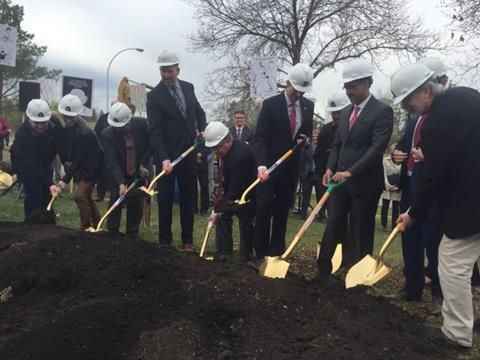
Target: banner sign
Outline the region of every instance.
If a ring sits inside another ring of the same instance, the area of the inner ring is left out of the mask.
[[[259,57],[251,59],[249,68],[250,72],[250,98],[259,98],[263,99],[277,94],[277,75],[278,57]]]
[[[0,65],[10,66],[14,67],[16,63],[17,39],[17,29],[14,27],[2,24],[0,24]]]
[[[92,106],[93,84],[93,80],[89,79],[67,76],[63,76],[62,96],[69,94],[75,95],[80,98],[81,101],[84,106],[84,108],[81,114],[83,116],[91,117],[93,113]]]

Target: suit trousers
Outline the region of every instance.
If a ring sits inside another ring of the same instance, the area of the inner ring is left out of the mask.
[[[359,194],[351,194],[345,186],[334,191],[330,197],[328,209],[329,215],[317,264],[319,273],[326,274],[330,274],[332,269],[331,260],[335,251],[336,245],[342,241],[342,236],[345,236],[342,247],[343,255],[343,259],[342,266],[349,268],[368,254],[372,254],[374,241],[375,217],[381,190],[375,193]],[[345,224],[349,223],[348,231],[345,231]]]
[[[46,209],[49,202],[51,198],[51,194],[49,188],[49,184],[34,176],[28,173],[28,169],[22,169],[19,175],[21,182],[22,180],[23,188],[25,193],[24,206],[24,213],[26,218],[31,214],[33,210],[40,209]],[[51,165],[47,170],[52,177],[53,171]]]
[[[288,215],[295,193],[295,187],[297,183],[297,178],[284,169],[281,173],[277,173],[278,176],[259,185],[256,192],[256,214],[254,236],[254,245],[257,258],[262,258],[265,256],[280,256],[285,250],[285,237]]]
[[[443,323],[442,330],[446,336],[460,345],[468,347],[472,347],[473,327],[474,320],[471,285],[471,280],[473,267],[480,255],[480,233],[463,238],[451,239],[444,235],[439,246],[439,263],[438,270],[444,297],[442,308]]]
[[[183,244],[192,244],[193,240],[194,210],[194,190],[196,178],[195,169],[191,156],[189,156],[176,166],[170,175],[162,177],[158,182],[158,194],[157,198],[158,202],[159,222],[159,242],[162,244],[171,244],[173,239],[171,227],[172,223],[172,211],[175,181],[178,181],[180,214],[181,238]]]
[[[312,188],[315,187],[316,198],[317,204],[327,189],[323,186],[321,176],[315,173],[309,173],[304,177],[302,184],[302,197],[301,216],[307,216],[311,198]],[[325,218],[325,213],[326,207],[322,207],[318,214],[318,218]]]
[[[196,171],[196,178],[194,190],[194,208],[197,212],[199,210],[203,212],[207,212],[209,207],[209,195],[208,172],[208,167],[198,168],[197,166]],[[199,209],[198,202],[198,188],[200,188],[200,207]]]
[[[222,214],[216,224],[216,233],[215,233],[217,252],[218,255],[231,255],[233,251],[233,241],[232,232],[233,216],[230,214]],[[239,230],[240,234],[239,251],[240,262],[248,262],[252,256],[253,250],[253,232],[254,230],[253,217],[246,218],[237,216],[239,220]]]
[[[109,216],[107,222],[107,230],[114,232],[118,232],[120,227],[122,212],[122,208],[126,205],[127,210],[126,223],[126,234],[138,234],[143,213],[142,202],[143,194],[140,190],[133,188],[127,195],[125,199]],[[119,197],[118,187],[111,188],[109,206],[110,208]]]
[[[79,209],[80,215],[80,224],[81,230],[85,230],[91,226],[96,227],[100,219],[99,211],[95,202],[92,198],[92,194],[95,183],[94,181],[90,181],[80,180],[75,191],[74,199]]]

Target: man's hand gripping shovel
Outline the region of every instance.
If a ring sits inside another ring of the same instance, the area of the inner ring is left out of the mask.
[[[125,199],[130,190],[143,180],[144,179],[138,178],[137,178],[129,185],[124,194],[119,197],[115,202],[107,211],[103,217],[100,220],[96,228],[92,227],[90,227],[85,231],[95,233],[100,231],[102,230],[102,226],[104,222],[108,217]]]
[[[295,150],[306,142],[307,139],[304,135],[297,144],[285,153],[269,168],[266,170],[267,174],[270,174],[295,152]],[[245,205],[248,201],[247,196],[251,191],[254,188],[263,180],[259,177],[244,191],[240,199],[234,201],[238,205]]]
[[[168,173],[164,170],[162,170],[157,176],[153,178],[148,187],[142,186],[138,189],[140,190],[151,196],[155,196],[158,192],[154,190],[154,187],[157,181],[162,177]],[[185,158],[197,147],[201,144],[203,143],[203,139],[197,137],[194,142],[194,144],[183,153],[176,159],[171,163],[172,168],[174,167]]]

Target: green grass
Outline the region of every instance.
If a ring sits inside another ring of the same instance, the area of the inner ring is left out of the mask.
[[[77,229],[79,228],[79,214],[78,209],[73,199],[73,195],[68,191],[64,191],[61,198],[57,199],[54,206],[58,216],[57,224],[60,226]],[[11,191],[6,195],[0,198],[0,221],[10,221],[19,222],[23,221],[23,199],[17,200],[17,192],[15,187],[15,191]],[[321,238],[324,231],[325,225],[316,221],[314,221],[299,243],[297,251],[315,249],[317,243]],[[151,224],[149,228],[141,228],[140,236],[147,241],[154,242],[158,242],[158,219],[157,204],[156,199],[152,201]],[[199,250],[205,234],[206,227],[208,220],[208,216],[204,215],[196,215],[194,226],[194,247]],[[288,222],[286,240],[288,244],[293,238],[304,222],[295,215],[291,215]],[[393,243],[386,256],[387,261],[392,265],[402,263],[401,255],[400,240]],[[180,221],[178,205],[174,205],[172,229],[174,236],[174,243],[180,246]],[[376,252],[386,238],[387,234],[376,229],[375,238]],[[234,220],[234,250],[238,253],[238,241],[239,237],[238,226],[238,222]],[[207,248],[207,252],[214,253],[214,235],[212,232]],[[102,216],[106,211],[108,204],[105,202],[97,203]],[[125,211],[123,211],[122,227],[120,231],[124,231],[125,217]]]

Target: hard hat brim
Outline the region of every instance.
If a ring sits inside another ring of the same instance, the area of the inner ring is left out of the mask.
[[[326,111],[331,112],[335,112],[343,110],[345,108],[351,104],[346,103],[348,104],[346,104],[341,106],[334,107],[326,106]]]
[[[81,113],[83,109],[80,109],[82,110],[76,112],[68,111],[64,108],[60,106],[59,105],[58,111],[63,115],[75,117],[81,114]]]
[[[52,114],[50,112],[49,114],[42,117],[34,116],[31,115],[27,113],[28,118],[34,122],[48,122],[50,119]]]
[[[178,62],[160,62],[162,63],[158,63],[159,68],[172,66],[177,65],[180,63]]]
[[[131,113],[127,121],[120,123],[113,121],[109,116],[107,119],[108,124],[113,127],[120,128],[125,127],[130,121],[132,117],[132,115]]]
[[[302,86],[295,84],[290,80],[291,83],[294,89],[297,91],[305,93],[310,92],[312,89],[312,85],[308,86]]]

